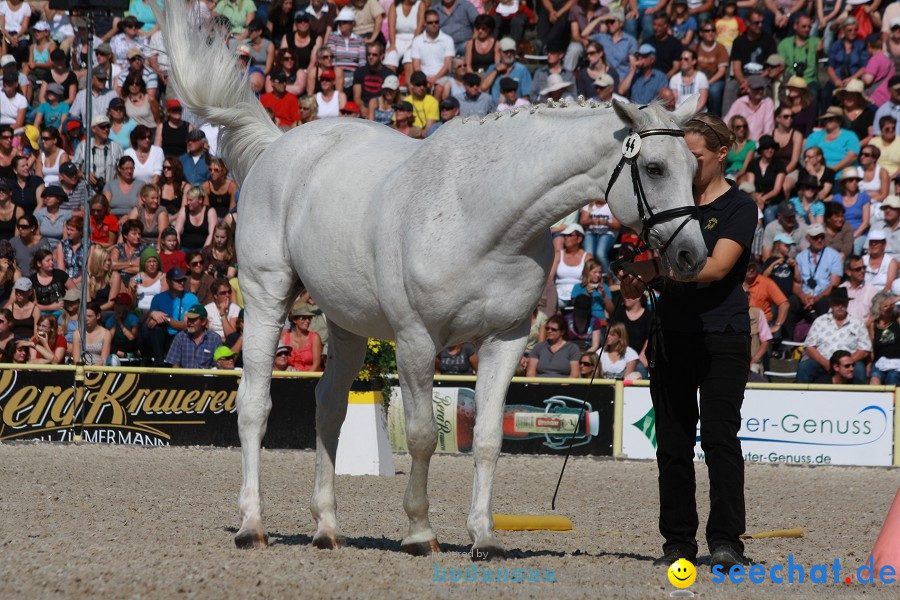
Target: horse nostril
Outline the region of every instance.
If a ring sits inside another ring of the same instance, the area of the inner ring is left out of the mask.
[[[693,259],[689,250],[683,250],[678,253],[676,261],[679,267],[686,272],[691,272],[696,268],[696,263]]]

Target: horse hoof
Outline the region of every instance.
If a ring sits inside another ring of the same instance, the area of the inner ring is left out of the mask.
[[[493,545],[477,547],[473,546],[471,550],[471,557],[472,561],[482,561],[505,560],[505,552],[502,547]]]
[[[236,547],[243,549],[265,548],[268,544],[268,535],[264,532],[248,530],[241,530],[236,534],[234,539]]]
[[[428,556],[434,553],[440,553],[441,551],[440,545],[436,539],[432,539],[424,542],[406,543],[401,544],[401,550],[404,552],[413,556]]]
[[[346,546],[346,539],[342,536],[324,534],[315,536],[312,543],[314,547],[324,550],[329,550],[336,549]]]

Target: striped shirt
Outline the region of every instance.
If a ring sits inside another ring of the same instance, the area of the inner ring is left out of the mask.
[[[350,76],[345,75],[344,80],[346,84],[352,85],[352,76],[356,69],[366,64],[365,47],[365,43],[364,39],[352,33],[349,39],[344,38],[339,32],[332,32],[328,37],[326,45],[331,49],[334,54],[334,65],[338,67],[342,67]]]

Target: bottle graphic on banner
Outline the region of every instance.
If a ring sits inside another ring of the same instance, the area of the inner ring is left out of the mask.
[[[575,434],[574,446],[586,444],[599,433],[599,413],[592,410],[591,405],[573,397],[555,396],[544,401],[544,408],[527,405],[505,405],[502,423],[504,440],[524,440],[544,438],[544,445],[559,450],[566,448]],[[438,446],[436,451],[446,453],[471,452],[473,444],[473,432],[476,414],[474,390],[467,388],[433,388],[433,407],[438,428]],[[388,418],[388,425],[392,448],[396,451],[407,451],[401,394],[399,388],[392,389]]]

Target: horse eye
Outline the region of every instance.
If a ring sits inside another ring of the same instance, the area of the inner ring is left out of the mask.
[[[658,176],[662,175],[663,171],[662,166],[656,163],[651,163],[647,165],[646,169],[649,175]]]

